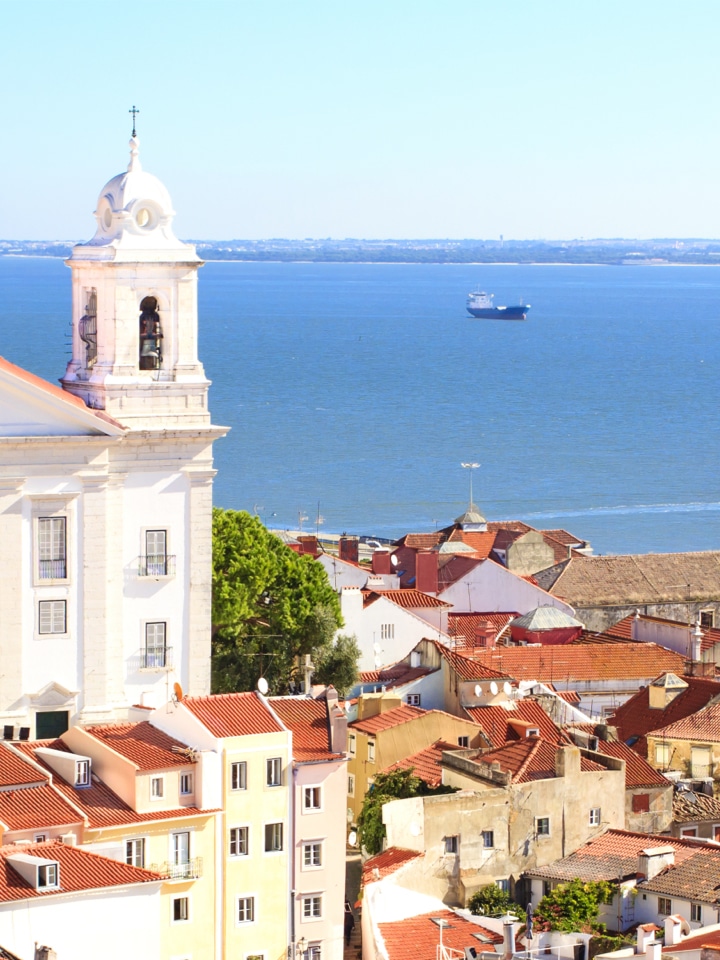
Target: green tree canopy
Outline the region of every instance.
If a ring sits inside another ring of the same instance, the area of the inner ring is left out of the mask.
[[[263,526],[259,519],[246,513],[215,508],[213,512],[213,567],[212,590],[213,654],[213,692],[228,692],[254,689],[260,676],[266,677],[272,693],[285,693],[290,683],[302,679],[305,655],[321,665],[330,654],[334,634],[342,623],[338,597],[328,580],[324,568],[311,557],[297,554]]]
[[[500,888],[495,882],[480,889],[469,900],[467,905],[473,915],[499,916],[508,912],[524,914],[524,910],[519,907],[511,898],[508,892]]]
[[[537,925],[551,931],[578,932],[604,932],[605,925],[598,922],[600,906],[611,902],[616,891],[616,886],[608,881],[582,882],[579,878],[558,886],[547,895],[541,899],[533,914]]]
[[[332,683],[340,696],[345,696],[350,688],[354,685],[359,676],[358,665],[361,653],[355,637],[342,634],[336,637],[334,644],[324,648],[319,657],[313,679],[316,683],[328,685]]]

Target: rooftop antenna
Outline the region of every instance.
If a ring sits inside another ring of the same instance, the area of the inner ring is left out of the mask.
[[[133,118],[132,135],[133,138],[136,137],[136,115],[141,111],[133,105],[131,109],[128,112],[132,114]]]
[[[474,505],[473,503],[472,480],[472,474],[473,470],[480,467],[480,463],[474,462],[461,462],[461,467],[465,469],[469,469],[470,473],[470,481],[469,485],[470,499],[470,510],[472,510]]]

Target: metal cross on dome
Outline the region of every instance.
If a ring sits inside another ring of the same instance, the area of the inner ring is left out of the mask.
[[[136,115],[141,111],[133,105],[133,106],[129,111],[133,116],[132,138],[136,136]]]

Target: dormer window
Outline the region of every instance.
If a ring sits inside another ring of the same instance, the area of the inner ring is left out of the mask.
[[[139,320],[139,370],[159,370],[162,364],[162,355],[161,342],[163,338],[160,318],[157,308],[159,303],[155,297],[149,296],[143,299],[140,304],[141,314]]]
[[[91,767],[89,759],[76,760],[75,787],[78,788],[86,788],[91,786]]]
[[[41,864],[38,868],[37,879],[37,889],[53,889],[59,887],[59,863],[55,862]]]

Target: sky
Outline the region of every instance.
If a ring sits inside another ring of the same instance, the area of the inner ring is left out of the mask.
[[[137,104],[142,165],[167,184],[176,210],[175,232],[185,240],[288,237],[440,238],[719,237],[720,223],[718,94],[720,90],[720,4],[715,0],[393,0],[125,0],[121,4],[100,0],[6,0],[2,5],[2,144],[0,154],[0,239],[88,239],[94,232],[93,210],[103,184],[127,165],[132,105]]]

